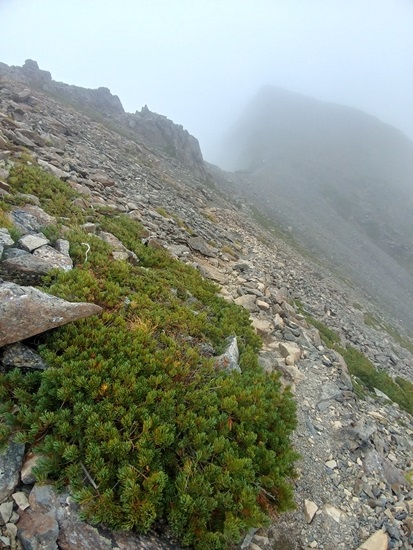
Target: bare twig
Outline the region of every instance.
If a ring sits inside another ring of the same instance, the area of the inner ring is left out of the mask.
[[[84,462],[80,462],[81,467],[87,478],[95,490],[98,490],[98,486],[97,485],[93,479],[83,463]]]

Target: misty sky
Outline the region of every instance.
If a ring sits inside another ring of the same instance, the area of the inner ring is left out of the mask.
[[[318,98],[359,108],[399,128],[413,140],[413,0],[67,0],[0,0],[0,62],[21,66],[27,58],[38,60],[39,67],[50,71],[55,80],[93,88],[106,86],[119,96],[126,110],[132,112],[147,104],[149,108],[181,124],[199,139],[206,160],[214,160],[216,145],[224,132],[234,121],[245,105],[264,84],[272,84]]]

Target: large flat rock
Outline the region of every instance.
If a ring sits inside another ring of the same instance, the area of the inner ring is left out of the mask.
[[[76,320],[100,313],[103,309],[95,304],[87,303],[73,303],[53,296],[32,287],[25,287],[9,282],[1,281],[0,286],[0,347],[9,344],[22,340]]]

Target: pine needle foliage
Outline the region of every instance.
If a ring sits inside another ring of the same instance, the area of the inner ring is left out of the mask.
[[[141,242],[142,226],[124,215],[98,218],[103,230],[112,232],[139,257],[139,265],[113,260],[109,245],[75,226],[76,212],[69,237],[75,267],[71,272],[53,272],[44,283],[48,293],[73,301],[91,301],[105,308],[102,314],[61,327],[44,335],[38,350],[49,366],[47,371],[25,375],[17,369],[7,374],[0,374],[0,399],[1,407],[0,440],[7,441],[11,431],[16,441],[24,442],[44,456],[35,473],[40,481],[53,480],[62,485],[69,484],[88,521],[117,529],[127,529],[145,533],[160,520],[166,520],[181,543],[200,550],[223,549],[240,539],[247,529],[267,524],[271,516],[293,507],[292,486],[296,456],[289,438],[296,424],[295,406],[290,394],[281,390],[277,375],[264,373],[257,363],[257,352],[261,345],[245,310],[220,298],[215,285],[203,279],[197,271],[171,258],[166,251],[145,247]],[[213,359],[203,351],[207,345],[219,353],[225,348],[228,337],[235,334],[238,340],[242,373],[228,373],[215,369]],[[72,197],[68,191],[67,196],[54,199],[65,215]],[[91,249],[86,262],[84,243],[88,243]]]

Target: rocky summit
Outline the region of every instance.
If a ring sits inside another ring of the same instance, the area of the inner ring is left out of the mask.
[[[58,340],[61,328],[99,322],[117,328],[113,317],[135,308],[134,301],[119,290],[120,281],[112,280],[111,291],[120,293],[119,302],[111,302],[100,278],[85,299],[79,299],[99,250],[109,255],[108,265],[98,265],[103,274],[116,262],[122,273],[139,273],[134,285],[147,278],[157,279],[145,262],[145,250],[167,252],[169,261],[192,267],[206,280],[214,283],[221,299],[241,310],[262,342],[258,358],[261,373],[278,373],[281,388],[290,388],[297,408],[297,426],[290,439],[299,455],[292,482],[296,509],[281,514],[272,508],[270,525],[254,525],[237,540],[228,541],[227,547],[249,550],[285,549],[360,550],[410,549],[413,544],[413,367],[412,344],[408,337],[382,321],[380,309],[361,292],[264,224],[247,197],[225,191],[232,186],[231,175],[206,167],[196,139],[165,117],[144,109],[134,114],[125,113],[119,99],[107,89],[89,90],[56,82],[33,61],[27,61],[22,68],[0,64],[0,369],[3,374],[21,372],[30,380],[48,373],[66,369],[64,364],[50,369],[44,336],[52,332]],[[1,548],[48,549],[183,549],[186,536],[177,541],[170,526],[159,520],[145,533],[107,528],[104,521],[84,521],[81,514],[82,498],[74,500],[69,488],[51,485],[36,468],[43,458],[31,450],[37,434],[28,442],[15,433],[0,452],[0,544]],[[180,339],[182,347],[190,345],[228,379],[244,376],[241,358],[246,339],[233,329],[226,349],[216,350],[210,341],[196,339],[196,332]],[[146,319],[144,301],[140,312],[129,318],[129,332],[139,329],[148,347],[155,333],[164,347],[175,326],[165,317]],[[69,338],[56,355],[72,352],[76,367],[98,369],[111,353],[121,362],[121,349],[106,350],[80,365],[75,362],[94,346],[92,339],[77,350]],[[142,248],[136,254],[133,241],[110,225],[119,214],[140,224],[143,233],[135,236]],[[188,324],[207,317],[193,293],[184,293]],[[38,184],[29,182],[32,167],[43,170],[54,193],[41,191]],[[80,457],[79,462],[85,486],[98,492],[100,487]],[[21,374],[7,374],[3,398],[14,390]],[[16,170],[26,166],[24,191],[16,191]],[[166,298],[172,315],[181,289],[172,288]],[[95,402],[105,401],[111,381],[96,388]],[[70,388],[63,388],[56,398],[60,409],[70,401]],[[55,281],[67,280],[65,288],[57,287],[67,300],[48,293]],[[82,237],[71,236],[67,223],[78,219]],[[1,412],[8,423],[19,410],[17,405]],[[16,397],[30,401],[29,391],[21,386]],[[80,283],[67,281],[75,267],[79,271]],[[53,421],[43,417],[45,440]],[[233,419],[228,416],[228,432],[233,429]],[[100,213],[90,222],[88,214]],[[59,427],[61,436],[69,425]]]

